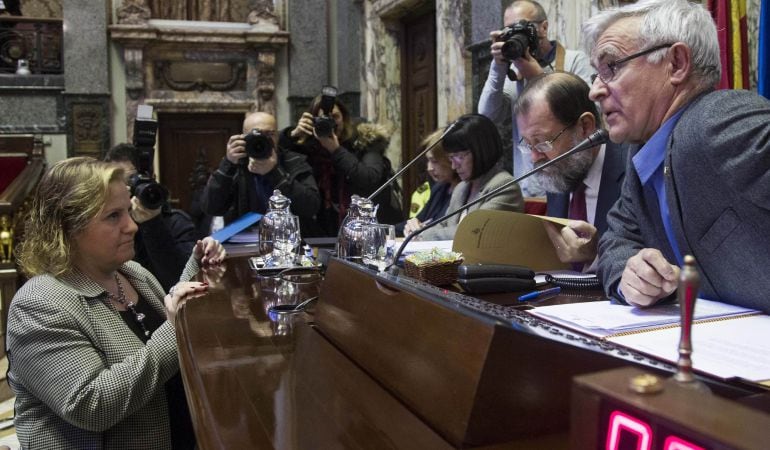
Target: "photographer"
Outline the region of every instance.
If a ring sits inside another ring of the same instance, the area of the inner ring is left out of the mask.
[[[145,205],[140,199],[143,195],[137,195],[137,185],[145,187],[139,191],[146,191],[147,179],[138,175],[137,167],[148,173],[152,161],[140,161],[136,146],[125,143],[116,145],[107,152],[104,161],[115,163],[123,168],[126,174],[127,182],[131,188],[131,216],[138,226],[138,231],[134,238],[135,260],[152,273],[167,291],[177,282],[198,239],[204,237],[197,234],[191,218],[183,211],[171,208],[165,199],[158,200],[158,196],[150,196],[150,205]],[[154,188],[166,190],[161,186],[155,183]],[[152,204],[160,201],[160,205]]]
[[[274,189],[278,189],[291,200],[290,211],[299,217],[302,237],[316,236],[311,227],[320,203],[318,189],[313,173],[304,156],[283,149],[277,145],[275,117],[265,112],[248,113],[243,122],[243,134],[231,136],[228,141],[226,152],[217,170],[209,179],[204,190],[201,201],[203,211],[211,215],[223,215],[225,222],[229,223],[248,212],[267,213],[268,200]]]
[[[383,126],[363,122],[354,127],[347,109],[336,97],[336,88],[330,94],[325,87],[324,93],[314,99],[308,111],[303,114],[294,128],[288,127],[281,133],[280,140],[283,146],[306,155],[318,182],[322,203],[317,213],[316,232],[323,236],[336,236],[341,222],[347,213],[352,194],[367,197],[385,182],[393,173],[390,161],[384,155],[389,143],[389,138]],[[389,186],[373,199],[375,205],[379,205],[377,216],[379,223],[394,224],[403,221],[403,214],[395,187]]]
[[[538,2],[530,0],[516,0],[504,12],[504,29],[490,32],[490,36],[492,40],[491,51],[493,58],[487,79],[479,100],[478,112],[494,121],[499,126],[512,118],[512,105],[529,80],[545,72],[562,71],[572,72],[590,84],[590,76],[593,72],[588,56],[579,51],[567,50],[556,40],[548,41],[548,29],[549,23],[544,9]],[[513,150],[513,175],[518,176],[532,169],[532,163],[518,152]],[[544,190],[529,178],[520,184],[525,197],[545,196]],[[512,119],[512,143],[515,148],[520,139],[515,123]]]

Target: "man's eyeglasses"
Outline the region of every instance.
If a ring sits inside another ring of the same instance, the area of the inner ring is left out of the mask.
[[[464,151],[463,151],[447,153],[447,157],[453,162],[459,164],[463,162],[471,153],[470,150],[466,150]]]
[[[575,124],[574,122],[567,126],[557,133],[552,139],[541,142],[534,145],[531,145],[525,141],[523,137],[519,140],[518,147],[519,151],[526,155],[531,153],[534,151],[540,153],[547,153],[553,151],[553,145],[556,141],[564,132]]]
[[[661,49],[671,47],[674,43],[666,43],[646,49],[620,59],[608,63],[598,68],[598,73],[592,74],[590,78],[593,85],[597,77],[605,84],[609,83],[615,77],[617,70],[624,64],[634,59],[651,53]]]

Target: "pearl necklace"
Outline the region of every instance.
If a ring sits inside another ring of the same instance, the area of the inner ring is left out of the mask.
[[[149,337],[150,333],[145,326],[144,322],[145,316],[144,314],[137,311],[134,302],[127,300],[124,291],[122,284],[116,272],[114,276],[118,291],[118,296],[108,292],[109,298],[116,301],[127,308],[128,310],[132,312],[136,321],[142,330],[145,336]]]

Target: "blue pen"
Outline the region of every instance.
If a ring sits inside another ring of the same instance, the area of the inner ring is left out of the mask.
[[[535,299],[539,299],[543,297],[552,296],[557,294],[561,292],[561,287],[555,287],[547,289],[538,291],[533,291],[523,295],[518,298],[518,302],[523,302]]]

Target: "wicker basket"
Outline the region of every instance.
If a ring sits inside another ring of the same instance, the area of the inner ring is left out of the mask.
[[[417,265],[407,260],[404,261],[404,265],[407,276],[424,281],[435,286],[440,286],[450,284],[454,282],[458,279],[458,266],[462,264],[463,260],[459,259],[451,262],[429,262]]]

